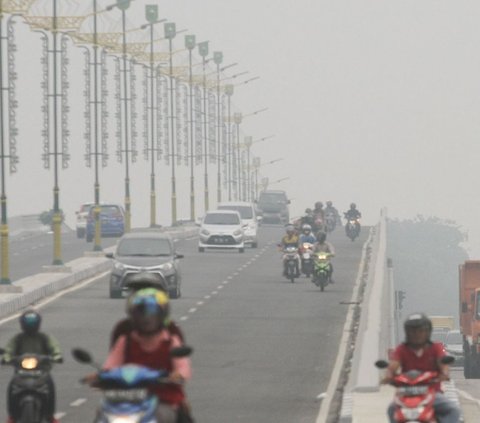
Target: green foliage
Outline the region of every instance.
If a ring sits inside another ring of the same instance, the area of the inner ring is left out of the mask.
[[[393,260],[395,289],[406,291],[405,307],[403,311],[404,317],[408,312],[423,311],[429,314],[437,314],[458,316],[458,265],[468,258],[467,254],[460,244],[465,241],[465,237],[453,221],[445,220],[434,217],[425,218],[419,215],[414,219],[401,221],[392,219],[388,223],[388,245],[387,250],[388,256]]]

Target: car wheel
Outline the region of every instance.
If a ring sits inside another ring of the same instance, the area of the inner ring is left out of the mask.
[[[81,229],[77,228],[76,231],[77,238],[81,238],[80,239],[85,237],[85,229]]]
[[[204,247],[200,247],[199,246],[198,251],[201,253],[205,252],[205,248]]]
[[[89,243],[93,241],[93,235],[87,234],[86,237],[86,242]]]
[[[169,291],[169,296],[171,299],[175,299],[180,298],[181,294],[180,288],[177,285],[177,287]]]
[[[244,251],[244,248],[239,248],[239,253],[244,253],[245,249]]]
[[[257,248],[258,247],[258,243],[257,242],[253,242],[255,243],[252,243],[251,247],[253,248]]]

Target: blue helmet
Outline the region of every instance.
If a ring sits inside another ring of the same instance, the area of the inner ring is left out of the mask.
[[[39,313],[31,309],[24,312],[20,317],[20,323],[22,330],[26,333],[32,334],[38,332],[40,328],[41,322],[41,317]]]

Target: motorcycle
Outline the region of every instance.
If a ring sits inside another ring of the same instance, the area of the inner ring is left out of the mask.
[[[301,245],[300,249],[301,263],[301,270],[304,275],[309,278],[313,272],[313,244],[306,242]]]
[[[396,387],[394,403],[395,404],[394,417],[395,421],[399,423],[411,422],[422,423],[434,423],[437,421],[434,414],[434,403],[436,392],[434,385],[439,382],[439,373],[435,371],[425,371],[411,370],[394,376],[390,384]],[[377,368],[384,369],[388,367],[388,363],[384,360],[380,360],[375,363]],[[441,359],[442,364],[450,364],[454,362],[454,358],[450,356],[446,356]]]
[[[51,356],[27,353],[12,358],[9,363],[1,362],[5,365],[10,365],[14,367],[14,373],[11,384],[11,393],[15,403],[14,412],[12,417],[16,423],[50,423],[50,417],[46,411],[46,404],[49,398],[53,393],[50,392],[50,378],[49,376],[52,363],[57,363],[63,360],[54,360]],[[4,349],[0,349],[0,354],[4,353]]]
[[[299,274],[299,259],[298,248],[294,246],[286,246],[283,250],[283,262],[285,274],[285,277],[293,283]]]
[[[336,217],[334,213],[333,213],[330,212],[326,214],[325,219],[325,229],[327,233],[330,233],[334,231],[336,227],[336,221],[337,221]]]
[[[324,229],[324,222],[323,218],[321,214],[316,214],[314,217],[314,224],[312,227],[314,231],[314,233],[325,230]]]
[[[92,357],[87,351],[80,349],[73,349],[72,354],[76,361],[94,366],[98,371],[97,375],[98,379],[94,386],[103,391],[104,398],[100,405],[100,409],[95,419],[95,423],[111,423],[115,422],[136,423],[153,423],[157,421],[155,415],[158,404],[157,397],[147,388],[157,385],[171,383],[167,378],[168,374],[167,370],[157,370],[142,366],[129,364],[110,370],[101,370],[100,366],[94,363]],[[176,358],[189,356],[192,352],[192,348],[185,346],[172,349],[171,356]]]
[[[323,252],[318,252],[314,254],[314,258],[313,262],[314,264],[312,282],[320,288],[322,292],[324,289],[331,281],[331,268],[330,257],[333,256],[329,253]]]
[[[360,224],[359,219],[348,219],[345,228],[346,233],[347,237],[351,239],[352,242],[359,236],[360,232]]]

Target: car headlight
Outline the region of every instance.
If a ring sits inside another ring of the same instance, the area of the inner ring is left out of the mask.
[[[201,232],[201,234],[205,236],[209,236],[210,235],[209,231],[205,230],[207,229],[202,229]]]
[[[240,236],[242,234],[242,230],[237,230],[233,232],[233,235],[236,236]]]
[[[172,269],[173,268],[173,264],[170,262],[168,262],[163,264],[159,266],[158,265],[158,269],[165,271],[168,271]]]

